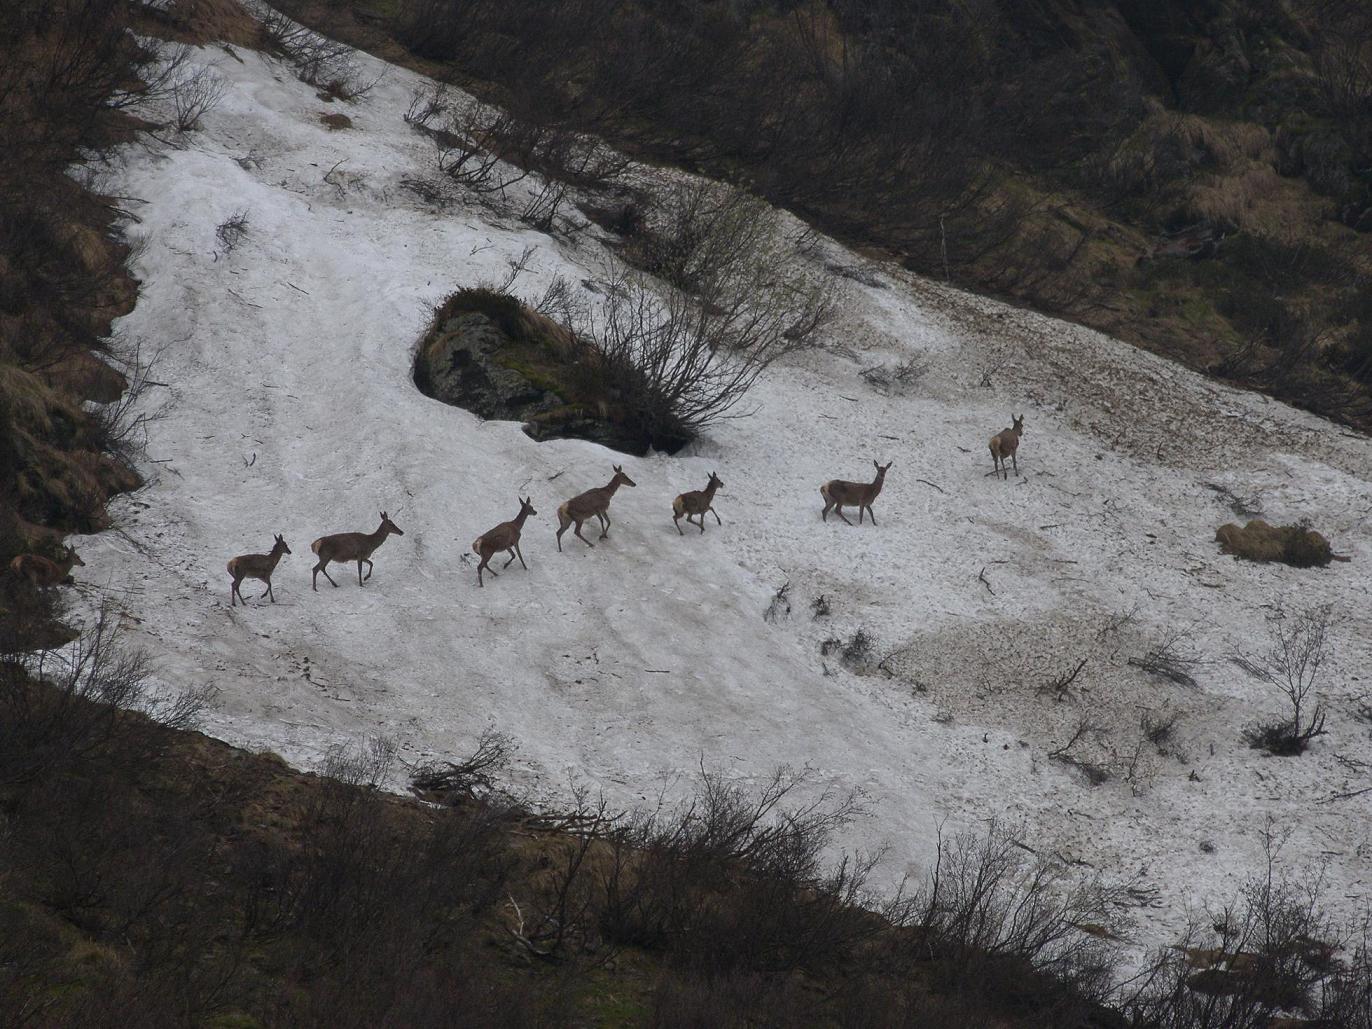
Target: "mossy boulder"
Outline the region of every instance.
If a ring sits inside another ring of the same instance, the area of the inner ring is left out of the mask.
[[[535,439],[576,438],[589,440],[622,452],[643,455],[652,445],[667,449],[660,441],[646,437],[620,418],[622,408],[607,377],[597,373],[596,359],[565,326],[521,304],[515,297],[494,290],[475,288],[460,290],[440,305],[415,357],[414,378],[422,393],[489,419],[520,421],[526,434]]]
[[[1220,544],[1222,552],[1244,559],[1263,563],[1278,562],[1301,568],[1327,566],[1334,557],[1329,542],[1324,536],[1305,525],[1274,526],[1261,519],[1253,519],[1242,528],[1232,523],[1223,525],[1216,531],[1216,539]]]

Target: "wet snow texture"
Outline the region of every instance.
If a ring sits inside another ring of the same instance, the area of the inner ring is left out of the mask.
[[[520,741],[522,785],[550,796],[579,780],[626,804],[699,765],[758,776],[783,763],[815,768],[817,781],[862,790],[872,814],[848,836],[850,846],[891,845],[893,878],[929,858],[936,828],[976,827],[991,817],[1022,821],[1025,843],[1115,883],[1134,883],[1140,939],[1167,940],[1193,903],[1223,899],[1260,867],[1265,826],[1291,832],[1284,861],[1329,861],[1330,901],[1347,913],[1368,893],[1372,797],[1316,802],[1372,782],[1370,727],[1356,718],[1372,647],[1366,568],[1371,557],[1372,447],[1315,418],[1214,384],[1097,334],[919,281],[820,240],[814,266],[861,266],[830,336],[835,349],[775,366],[756,387],[754,415],[726,423],[678,457],[625,458],[580,441],[531,442],[514,423],[488,422],[421,396],[410,379],[412,352],[432,305],[456,287],[503,277],[507,260],[538,247],[517,292],[536,297],[558,272],[578,281],[598,274],[601,243],[550,238],[472,203],[428,207],[402,179],[437,181],[432,144],[401,119],[418,78],[395,68],[350,115],[352,132],[328,132],[314,91],[259,55],[206,50],[230,89],[182,148],[136,145],[125,153],[114,192],[137,198],[141,301],[118,328],[126,343],[160,355],[149,395],[148,489],[114,505],[120,530],[80,542],[86,583],[107,586],[168,684],[218,687],[209,732],[313,766],[330,746],[380,733],[396,738],[406,760],[463,753],[488,723]],[[1241,742],[1242,726],[1280,712],[1279,698],[1227,660],[1235,647],[1257,649],[1275,603],[1335,602],[1340,618],[1324,691],[1330,734],[1299,760],[1266,758]],[[1212,533],[1235,514],[1209,483],[1258,499],[1264,515],[1281,523],[1308,516],[1351,561],[1317,572],[1238,563],[1217,553]],[[334,565],[338,588],[309,589],[310,541],[325,533],[373,529],[383,507],[406,532],[380,547],[369,583]],[[568,534],[560,555],[553,542],[558,503],[610,478],[613,461],[639,482],[614,498],[610,539],[591,550]],[[820,521],[819,483],[831,478],[870,478],[872,458],[895,461],[871,527]],[[521,492],[540,510],[523,534],[528,573],[515,566],[478,590],[471,539],[517,512]],[[276,602],[230,610],[226,559],[268,547],[276,531],[294,548],[275,574]],[[1194,690],[1148,675],[1130,663],[1174,628],[1192,629]],[[728,484],[715,501],[725,524],[678,537],[669,506],[675,493],[702,487],[712,469]],[[819,647],[865,626],[890,672],[855,673]],[[915,355],[931,370],[903,396],[874,392],[861,369]],[[1024,412],[1019,479],[991,480],[987,439]],[[1085,714],[1093,725],[1076,752],[1112,773],[1093,788],[1077,767],[1048,758]],[[1181,712],[1167,755],[1138,746],[1143,712]],[[217,254],[216,225],[246,210],[249,230],[235,251]],[[790,582],[793,613],[770,623],[762,616],[780,584]],[[1085,659],[1081,674],[1061,698],[1042,687]],[[809,601],[823,593],[833,614],[813,620]]]

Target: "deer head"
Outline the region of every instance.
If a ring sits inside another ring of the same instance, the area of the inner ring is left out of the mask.
[[[874,461],[874,466],[877,471],[877,477],[878,481],[884,480],[884,477],[888,469],[892,466],[893,462],[889,462],[884,466],[875,460]]]
[[[517,517],[521,519],[537,515],[537,511],[532,507],[531,498],[520,498],[521,509]]]
[[[85,562],[78,556],[73,547],[66,546],[66,559],[72,566],[85,566]]]
[[[392,522],[385,511],[380,512],[381,523],[380,530],[385,534],[393,534],[403,536],[404,532]]]
[[[282,534],[276,534],[274,538],[274,544],[271,554],[275,556],[282,554],[291,554],[291,551]]]
[[[615,475],[611,483],[611,487],[617,487],[621,485],[627,485],[634,488],[637,484],[628,476],[624,472],[622,466],[615,465],[613,467]]]
[[[716,490],[721,488],[725,485],[718,477],[716,473],[712,471],[709,476],[709,480],[706,488],[707,490],[714,489]]]
[[[1012,427],[1017,436],[1023,434],[1023,416],[1012,416]]]

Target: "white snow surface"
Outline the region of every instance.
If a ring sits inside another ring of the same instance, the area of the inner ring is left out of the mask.
[[[343,107],[354,127],[330,132],[318,117],[336,111],[284,67],[253,52],[201,51],[229,84],[224,99],[180,145],[136,144],[120,155],[114,192],[137,199],[139,303],[116,327],[125,345],[160,354],[141,408],[149,414],[146,488],[111,505],[119,529],[79,541],[86,610],[111,597],[166,685],[218,689],[204,727],[218,738],[316,768],[330,747],[384,733],[409,762],[464,754],[488,724],[518,740],[517,785],[552,801],[579,782],[624,805],[686,788],[699,765],[751,778],[783,765],[812,768],[815,785],[861,790],[868,812],[844,837],[846,847],[889,847],[885,876],[921,871],[936,834],[1009,820],[1027,845],[1078,873],[1133,887],[1128,918],[1138,942],[1168,942],[1200,903],[1224,901],[1264,864],[1263,832],[1287,834],[1283,862],[1324,865],[1330,908],[1351,918],[1366,901],[1372,865],[1372,796],[1329,799],[1372,783],[1372,729],[1357,717],[1371,666],[1372,444],[1317,418],[1207,380],[1095,332],[981,299],[876,264],[822,238],[810,254],[818,273],[857,269],[826,349],[771,367],[750,396],[752,414],[722,423],[678,456],[624,457],[583,441],[532,442],[515,423],[490,422],[422,396],[411,381],[413,351],[434,304],[456,288],[499,278],[527,246],[538,248],[515,291],[534,297],[559,273],[576,282],[599,275],[605,244],[594,233],[549,237],[460,195],[442,209],[423,202],[402,180],[439,183],[433,144],[402,120],[418,76],[394,67],[360,104]],[[1330,601],[1339,616],[1322,692],[1330,732],[1299,760],[1266,757],[1242,743],[1241,728],[1282,711],[1280,698],[1229,660],[1235,649],[1260,650],[1277,602],[1296,609]],[[1273,522],[1309,517],[1351,561],[1313,572],[1241,563],[1217,553],[1214,528],[1237,518],[1211,484],[1258,499]],[[327,532],[374,529],[384,507],[406,534],[387,540],[363,589],[349,566],[330,568],[340,587],[310,591],[310,541]],[[591,550],[568,534],[555,550],[556,505],[609,477],[617,462],[638,482],[614,497],[612,537]],[[872,526],[820,520],[819,484],[833,477],[868,479],[874,458],[894,462]],[[526,560],[477,588],[472,539],[518,511],[517,494],[531,494],[539,513],[524,530]],[[275,576],[276,603],[229,609],[227,558],[268,549],[276,531],[293,547]],[[1192,631],[1194,690],[1149,676],[1129,663],[1176,627]],[[706,533],[676,534],[669,503],[716,470],[725,483]],[[989,479],[988,437],[1025,413],[1018,479]],[[910,391],[886,395],[865,384],[862,368],[920,356],[931,368]],[[1113,770],[1100,786],[1050,756],[1085,713],[1097,727],[1076,752]],[[851,669],[820,644],[865,628],[889,671]],[[1167,755],[1140,743],[1143,712],[1181,712]],[[242,211],[249,225],[241,246],[223,254],[215,226]],[[1086,657],[1087,665],[1061,701],[1041,689]],[[790,615],[762,617],[781,584],[790,583]],[[833,613],[815,619],[809,604],[823,593]]]

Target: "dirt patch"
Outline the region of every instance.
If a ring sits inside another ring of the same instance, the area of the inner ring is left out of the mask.
[[[336,131],[349,129],[353,127],[353,122],[349,117],[343,114],[333,113],[320,113],[319,118],[320,122],[332,131]]]
[[[1263,563],[1279,562],[1300,568],[1327,566],[1333,558],[1329,542],[1323,535],[1302,524],[1274,526],[1260,519],[1250,520],[1243,528],[1231,523],[1221,526],[1215,534],[1223,552],[1243,559]]]

